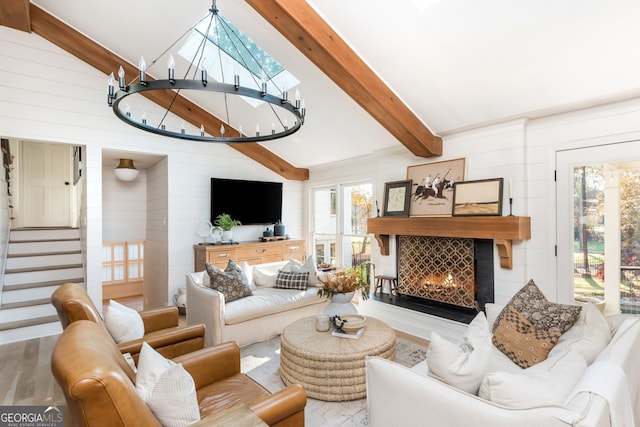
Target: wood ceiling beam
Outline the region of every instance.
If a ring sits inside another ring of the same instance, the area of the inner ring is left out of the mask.
[[[415,115],[332,29],[305,0],[246,0],[250,5],[329,77],[376,120],[392,134],[416,156],[431,157],[442,155],[442,139],[432,134],[429,130]]]
[[[121,65],[127,75],[132,76],[138,75],[138,69],[127,61],[101,46],[40,8],[31,3],[30,10],[32,31],[107,75],[117,70]],[[223,123],[215,116],[180,95],[174,100],[174,91],[149,91],[141,94],[166,109],[173,102],[171,111],[186,121],[199,128],[201,124],[205,124],[205,130],[216,132]],[[257,143],[237,143],[228,145],[287,179],[294,180],[309,180],[309,169],[295,167],[281,158]],[[150,81],[154,78],[147,76]],[[105,90],[105,104],[106,102],[106,88]],[[225,123],[225,127],[230,127]]]
[[[2,0],[0,3],[0,25],[22,31],[29,32],[31,31],[29,11],[29,0]]]

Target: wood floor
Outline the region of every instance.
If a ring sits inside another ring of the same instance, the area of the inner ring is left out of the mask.
[[[53,349],[58,338],[58,334],[37,339],[27,340],[19,342],[0,345],[0,405],[8,406],[25,405],[51,405],[66,406],[64,396],[51,374],[50,360]],[[139,311],[143,305],[141,297],[129,297],[117,300],[122,304]]]
[[[51,373],[50,360],[54,346],[58,339],[58,335],[0,345],[0,401],[2,405],[52,405],[65,406],[65,401],[63,393],[56,383]]]

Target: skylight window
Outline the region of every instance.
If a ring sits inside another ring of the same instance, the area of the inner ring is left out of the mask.
[[[239,75],[242,86],[254,86],[260,90],[263,77],[263,71],[267,79],[267,91],[272,94],[277,95],[289,90],[299,84],[298,80],[270,55],[226,19],[218,14],[211,29],[208,20],[202,20],[193,30],[178,53],[189,62],[200,55],[196,54],[201,48],[207,64],[194,64],[201,68],[205,67],[209,76],[220,82],[233,83],[233,75]],[[243,97],[243,99],[255,107],[263,103],[259,100]],[[202,38],[206,33],[208,42],[204,47],[200,46]],[[239,49],[235,46],[244,46],[246,49]]]

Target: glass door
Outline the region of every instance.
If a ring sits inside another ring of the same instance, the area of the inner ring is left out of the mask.
[[[312,239],[315,250],[316,260],[320,268],[345,268],[354,267],[370,261],[371,255],[371,239],[367,232],[367,221],[372,212],[372,182],[360,182],[312,189]]]
[[[557,198],[558,298],[563,301],[577,300],[604,303],[605,313],[640,313],[640,142],[634,141],[557,152]],[[629,153],[639,153],[636,158],[630,158]]]

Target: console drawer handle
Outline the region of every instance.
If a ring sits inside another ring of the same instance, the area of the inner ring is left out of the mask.
[[[266,249],[262,248],[258,249],[256,249],[257,254],[258,253],[262,253],[266,252]]]
[[[291,246],[290,245],[289,250],[294,251],[292,250],[297,250],[300,248],[297,246]]]
[[[216,256],[218,257],[229,257],[229,253],[221,253]]]

